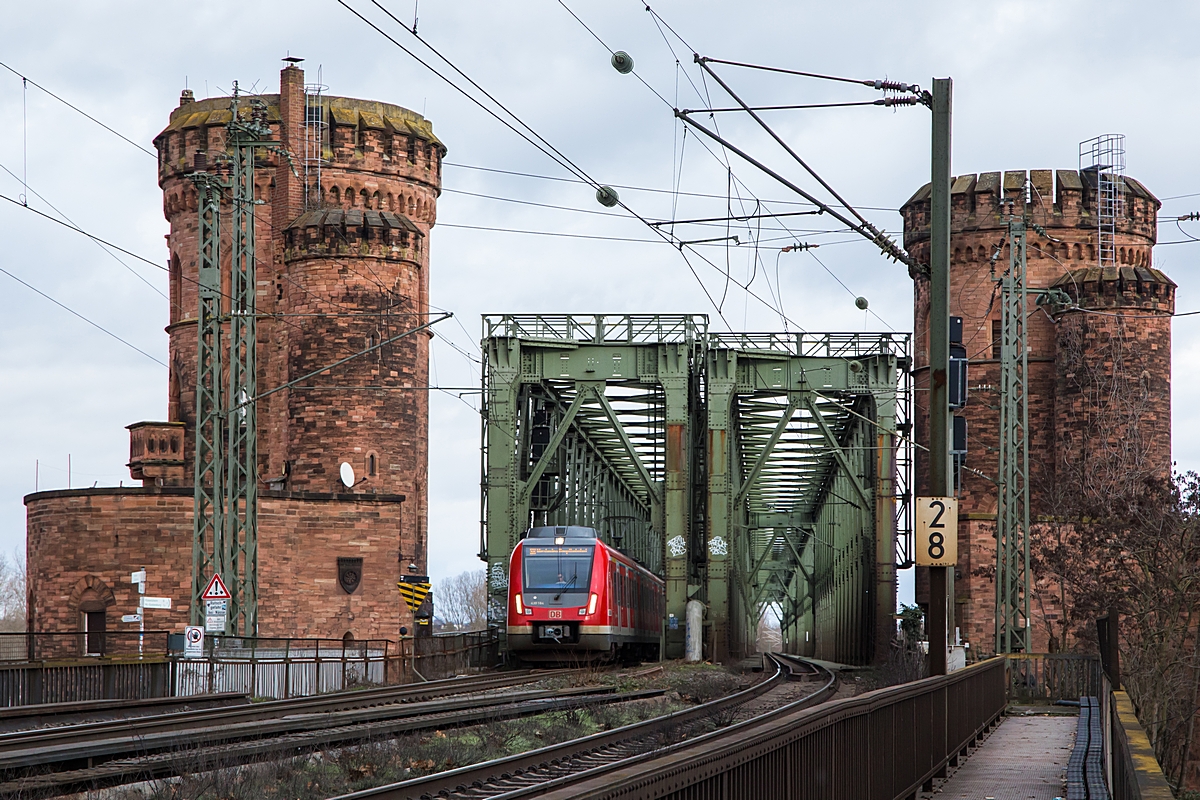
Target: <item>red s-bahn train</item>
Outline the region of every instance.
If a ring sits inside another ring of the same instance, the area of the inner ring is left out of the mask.
[[[512,552],[510,563],[507,630],[507,648],[514,661],[631,660],[654,660],[658,659],[665,607],[665,582],[621,552],[603,543],[592,528],[579,526],[533,527]]]

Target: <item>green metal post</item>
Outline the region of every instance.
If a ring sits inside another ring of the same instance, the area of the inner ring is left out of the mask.
[[[226,634],[252,636],[257,635],[257,453],[256,404],[248,400],[257,396],[256,367],[256,270],[254,226],[254,170],[255,146],[268,131],[252,120],[250,124],[239,123],[235,95],[231,142],[233,149],[233,173],[231,287],[229,330],[228,398],[230,410],[226,428],[228,445],[226,456],[228,502],[225,518],[223,560],[218,567],[233,597],[229,604]]]
[[[194,176],[198,194],[199,227],[198,278],[198,346],[194,472],[193,566],[190,617],[191,625],[202,624],[202,594],[215,567],[213,551],[223,525],[224,465],[223,461],[224,435],[221,413],[222,347],[221,342],[220,211],[219,186],[214,176],[201,172]]]
[[[885,662],[890,653],[890,645],[895,636],[896,585],[895,564],[896,555],[895,538],[895,471],[896,467],[895,448],[895,398],[877,395],[875,419],[879,427],[875,429],[875,497],[875,633],[873,643],[873,662],[880,663]]]
[[[952,495],[950,460],[950,418],[948,397],[949,341],[949,282],[952,80],[948,78],[933,80],[933,106],[931,206],[929,353],[930,363],[929,394],[929,486],[932,496]],[[945,675],[947,667],[947,639],[952,608],[948,598],[952,595],[952,576],[946,567],[930,567],[929,630],[929,675]]]
[[[997,517],[996,608],[996,653],[1029,652],[1031,647],[1030,602],[1027,369],[1027,233],[1023,201],[1020,215],[1010,214],[1008,230],[1009,246],[1009,270],[1000,280],[1001,318],[999,477]]]
[[[225,181],[202,170],[192,177],[199,191],[199,269],[200,297],[193,556],[192,623],[201,621],[202,593],[213,573],[219,574],[232,596],[227,609],[225,634],[257,635],[257,440],[255,398],[257,394],[254,211],[254,150],[264,147],[286,156],[269,137],[265,103],[253,101],[248,120],[241,118],[236,83],[226,141],[231,152],[232,180]],[[223,315],[219,255],[220,233],[220,194],[220,190],[230,190],[232,215],[232,250],[228,316]],[[228,353],[221,342],[222,325],[228,322]],[[228,381],[223,392],[220,384],[225,377]]]
[[[658,376],[665,395],[665,416],[666,434],[663,500],[663,531],[666,590],[666,612],[678,621],[676,629],[665,631],[666,658],[683,657],[688,589],[688,544],[690,537],[689,455],[691,403],[691,349],[686,343],[668,343],[659,346]]]
[[[730,607],[730,595],[728,562],[729,552],[741,555],[741,548],[749,546],[741,537],[735,535],[732,516],[734,512],[732,495],[735,478],[741,471],[732,464],[731,449],[733,432],[731,422],[732,403],[736,386],[737,360],[736,350],[712,349],[708,351],[707,392],[707,430],[708,506],[707,511],[708,531],[706,536],[708,613],[712,624],[712,657],[715,663],[722,663],[728,652]]]
[[[505,650],[507,626],[508,559],[520,533],[517,528],[518,483],[520,475],[518,444],[516,440],[518,398],[520,386],[518,377],[521,351],[520,341],[512,338],[493,338],[484,340],[486,359],[484,366],[486,412],[485,416],[486,472],[484,476],[485,528],[483,546],[480,556],[488,564],[488,625],[498,631],[501,651]]]

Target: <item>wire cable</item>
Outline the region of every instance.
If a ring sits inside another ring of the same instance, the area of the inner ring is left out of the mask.
[[[4,164],[0,163],[0,169],[22,183],[23,188],[38,198],[70,224],[75,225],[74,221],[42,195],[30,187]],[[93,240],[101,250],[119,263],[127,270],[159,295],[169,300],[168,296],[150,282],[143,276],[119,258],[98,241]],[[28,206],[27,202],[23,204]]]
[[[167,364],[156,357],[138,347],[110,330],[88,318],[46,293],[25,281],[2,267],[0,267],[0,271],[17,282],[86,323],[158,364],[169,369]]]
[[[37,83],[5,63],[0,62],[0,66],[19,77],[25,82],[31,85],[80,114],[124,141],[132,145],[141,151],[157,160],[158,154],[150,151],[140,145],[136,142],[120,133],[63,98]]]

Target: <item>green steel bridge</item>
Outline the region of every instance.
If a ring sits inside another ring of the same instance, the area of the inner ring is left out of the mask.
[[[585,525],[666,579],[665,655],[683,656],[685,607],[692,598],[705,603],[704,656],[723,662],[752,654],[762,615],[773,612],[781,622],[785,652],[847,663],[866,663],[885,657],[894,629],[896,569],[911,565],[909,335],[900,333],[710,333],[705,315],[490,315],[484,317],[483,514],[480,556],[488,563],[489,624],[505,630],[508,557],[525,530],[534,525]]]

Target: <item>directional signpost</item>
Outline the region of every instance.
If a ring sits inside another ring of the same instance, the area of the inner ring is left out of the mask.
[[[205,620],[204,631],[215,633],[224,633],[228,622],[228,606],[231,595],[221,578],[219,574],[214,573],[201,597],[205,605]]]

